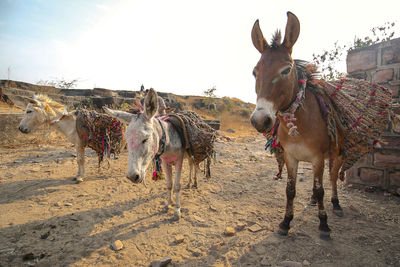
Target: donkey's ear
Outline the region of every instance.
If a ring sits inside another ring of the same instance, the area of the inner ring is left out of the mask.
[[[291,53],[292,52],[292,48],[296,41],[297,41],[300,31],[300,23],[298,19],[293,13],[289,12],[287,12],[288,19],[285,31],[285,36],[282,45],[287,48],[290,52]]]
[[[39,106],[40,104],[37,100],[30,98],[22,96],[12,95],[7,95],[9,99],[13,102],[15,106],[21,109],[25,110],[27,106],[29,103],[33,103],[35,105]]]
[[[259,25],[259,20],[256,20],[254,24],[252,29],[251,36],[253,44],[257,50],[261,53],[263,53],[263,52],[268,45],[268,44],[264,37]]]
[[[137,115],[122,111],[117,110],[113,110],[108,108],[104,106],[103,105],[103,110],[109,115],[128,125],[129,125],[130,121],[131,123],[132,118],[136,117]]]
[[[151,87],[147,95],[146,96],[144,103],[145,114],[147,118],[148,119],[150,120],[156,113],[158,109],[158,97],[156,91],[152,88]]]

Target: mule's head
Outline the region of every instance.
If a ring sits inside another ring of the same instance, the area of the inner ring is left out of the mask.
[[[16,105],[22,109],[25,109],[25,114],[20,123],[18,129],[23,133],[29,133],[37,127],[45,123],[46,121],[46,115],[45,108],[42,103],[38,100],[33,98],[23,97],[15,97],[11,99]]]
[[[297,93],[297,74],[294,62],[291,56],[293,46],[299,36],[300,26],[299,21],[295,15],[288,11],[288,19],[283,42],[281,42],[281,36],[280,31],[276,31],[271,44],[268,44],[264,37],[260,28],[258,20],[254,24],[251,35],[253,43],[257,50],[261,53],[261,57],[253,71],[256,81],[256,88],[257,100],[256,107],[251,116],[251,124],[255,127],[257,131],[264,133],[268,132],[272,127],[275,120],[277,111],[288,107],[295,97]]]
[[[128,126],[125,132],[125,137],[127,144],[129,154],[128,165],[128,170],[126,177],[133,182],[138,183],[143,181],[145,177],[147,168],[158,151],[159,145],[160,128],[154,117],[157,111],[158,107],[157,93],[151,88],[144,101],[144,111],[137,114],[133,114],[121,111],[113,110],[106,108],[103,109],[110,115],[127,124]]]

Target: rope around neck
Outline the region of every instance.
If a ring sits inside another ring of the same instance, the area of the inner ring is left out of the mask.
[[[299,79],[299,90],[297,94],[296,99],[292,102],[288,108],[283,111],[278,111],[278,115],[282,116],[284,121],[288,124],[285,125],[289,128],[289,134],[290,136],[294,136],[298,134],[297,127],[294,123],[297,119],[295,118],[294,114],[301,106],[303,100],[304,100],[305,96],[306,80],[304,79]]]

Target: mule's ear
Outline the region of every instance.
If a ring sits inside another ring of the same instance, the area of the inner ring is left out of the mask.
[[[136,115],[126,112],[122,111],[114,110],[108,108],[104,106],[103,105],[103,110],[109,115],[128,125],[131,121]]]
[[[251,36],[253,44],[257,50],[261,53],[263,53],[263,52],[268,45],[268,44],[264,37],[259,25],[259,20],[256,20],[254,24],[252,29]]]
[[[300,23],[298,19],[293,13],[289,12],[287,12],[288,19],[285,31],[285,36],[282,45],[287,48],[290,52],[291,53],[293,45],[294,45],[298,38],[300,31]]]
[[[144,108],[146,117],[150,120],[156,113],[158,109],[158,97],[156,91],[152,88],[151,87],[147,95],[146,96],[144,103]]]

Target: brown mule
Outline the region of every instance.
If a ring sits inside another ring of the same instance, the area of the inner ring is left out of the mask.
[[[330,178],[332,186],[332,202],[335,213],[342,216],[342,210],[339,204],[337,193],[337,183],[338,173],[343,161],[339,154],[342,136],[341,130],[337,128],[338,136],[338,146],[330,141],[326,122],[321,114],[318,102],[315,96],[307,90],[304,80],[299,79],[294,60],[291,56],[293,46],[298,38],[300,30],[300,23],[296,16],[288,11],[288,19],[283,42],[281,42],[281,35],[278,30],[273,38],[272,43],[268,44],[261,31],[258,20],[254,24],[251,35],[254,46],[261,54],[261,58],[255,67],[253,73],[256,79],[257,105],[251,117],[251,124],[261,133],[268,133],[277,117],[281,123],[278,130],[277,136],[284,150],[284,157],[288,174],[286,193],[287,199],[286,212],[283,220],[280,224],[279,234],[286,235],[290,228],[290,223],[293,218],[293,202],[296,192],[296,179],[299,160],[309,162],[313,165],[313,195],[318,205],[318,215],[320,222],[319,229],[321,233],[321,238],[329,238],[331,230],[328,226],[326,213],[323,200],[324,196],[323,180],[324,160],[329,157],[330,169]]]

